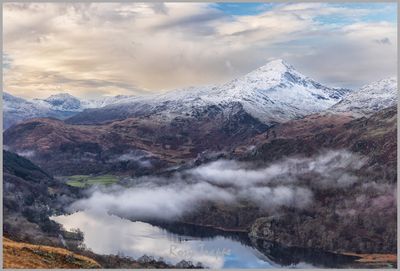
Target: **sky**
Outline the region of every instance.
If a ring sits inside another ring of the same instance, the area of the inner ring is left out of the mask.
[[[94,98],[99,96],[126,95],[142,95],[191,86],[219,84],[244,75],[275,58],[282,58],[302,73],[320,82],[330,86],[357,88],[373,81],[397,74],[397,3],[359,3],[339,4],[315,3],[78,3],[4,3],[3,8],[3,90],[18,96],[28,98],[44,98],[63,91],[82,98]]]

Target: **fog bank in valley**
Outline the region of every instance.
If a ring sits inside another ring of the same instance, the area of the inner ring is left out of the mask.
[[[156,219],[173,220],[193,211],[202,204],[209,202],[220,202],[228,204],[234,204],[244,201],[252,203],[262,209],[273,211],[278,211],[282,206],[304,209],[311,205],[313,201],[313,190],[318,189],[343,188],[355,183],[359,180],[354,173],[366,162],[362,157],[344,150],[337,151],[325,151],[318,155],[311,157],[290,157],[261,167],[251,163],[228,160],[219,160],[196,167],[167,177],[163,176],[148,176],[132,179],[132,186],[126,187],[116,185],[109,187],[94,187],[89,190],[87,198],[78,201],[69,207],[71,211],[84,209],[93,211],[114,213],[124,217],[139,219]]]

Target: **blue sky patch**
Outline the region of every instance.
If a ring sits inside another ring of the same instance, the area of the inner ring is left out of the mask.
[[[354,23],[358,21],[367,22],[386,22],[397,23],[397,7],[396,3],[344,3],[342,4],[330,4],[329,6],[333,7],[353,9],[356,11],[359,10],[369,10],[368,14],[359,17],[357,16],[349,16],[345,14],[341,15],[341,14],[334,15],[318,16],[314,19],[320,23],[327,24],[344,25]]]
[[[248,3],[217,3],[216,2],[215,7],[220,10],[227,14],[231,15],[240,16],[252,15],[256,15],[271,9],[276,4],[270,3],[250,3],[246,2]]]
[[[371,11],[368,15],[359,17],[342,14],[321,16],[317,16],[315,20],[323,24],[327,24],[344,25],[353,23],[358,21],[371,22],[379,22],[384,21],[393,23],[397,22],[397,3],[333,3],[328,6],[358,10],[363,9]],[[215,8],[229,15],[240,16],[250,16],[259,14],[272,9],[280,3],[245,3],[236,2],[228,3],[218,3],[212,4]]]

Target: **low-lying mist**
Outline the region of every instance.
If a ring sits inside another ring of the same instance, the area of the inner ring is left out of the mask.
[[[248,202],[266,211],[278,211],[280,207],[289,207],[303,209],[311,205],[313,201],[313,192],[317,189],[344,188],[359,181],[354,173],[361,168],[365,161],[362,157],[344,150],[337,151],[325,151],[310,158],[302,157],[291,157],[261,167],[254,164],[229,160],[219,160],[168,176],[147,176],[133,179],[130,187],[116,185],[109,187],[94,187],[88,190],[88,198],[77,201],[70,207],[71,211],[83,209],[100,212],[110,212],[125,217],[139,219],[157,219],[172,220],[194,211],[202,205],[210,202],[230,204],[236,204],[242,202]]]
[[[112,163],[118,162],[133,161],[137,163],[142,167],[146,168],[150,168],[152,166],[151,159],[153,156],[149,153],[144,151],[138,150],[134,150],[127,153],[117,156],[113,157],[108,161]]]

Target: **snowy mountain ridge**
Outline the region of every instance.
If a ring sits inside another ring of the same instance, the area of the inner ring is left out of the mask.
[[[391,77],[376,81],[366,85],[344,97],[344,99],[330,108],[328,111],[334,113],[348,113],[353,115],[356,117],[367,116],[372,114],[380,110],[397,104],[397,96],[398,92],[397,83],[397,77]]]
[[[240,103],[246,112],[266,124],[285,121],[325,110],[339,101],[351,90],[340,88],[331,88],[323,85],[301,74],[283,60],[277,59],[269,62],[265,65],[241,77],[220,85],[197,87],[176,90],[161,94],[143,97],[134,97],[123,99],[118,103],[109,105],[99,109],[91,110],[78,114],[80,119],[84,119],[86,114],[98,113],[103,115],[105,120],[111,120],[120,116],[127,116],[157,115],[166,120],[181,116],[187,117],[196,115],[199,108],[216,107],[223,109],[235,103]],[[107,110],[113,113],[113,117],[107,118]]]
[[[33,99],[32,102],[40,105],[44,107],[47,107],[52,110],[60,111],[77,112],[81,112],[86,109],[91,108],[97,108],[105,106],[110,104],[117,103],[120,101],[130,97],[131,96],[119,95],[115,96],[101,97],[94,99],[80,99],[68,93],[60,93],[58,94],[52,95],[45,99]]]
[[[3,127],[6,128],[20,121],[34,117],[57,117],[56,113],[47,107],[40,104],[29,101],[22,98],[16,97],[8,93],[3,92]]]
[[[45,99],[35,99],[29,100],[14,96],[6,92],[3,92],[3,103],[4,123],[3,127],[6,128],[14,124],[27,119],[39,117],[52,117],[60,119],[65,119],[85,110],[89,108],[97,108],[118,102],[129,97],[127,96],[120,95],[112,97],[102,97],[97,99],[85,100],[81,100],[67,93],[61,93],[52,95]]]

